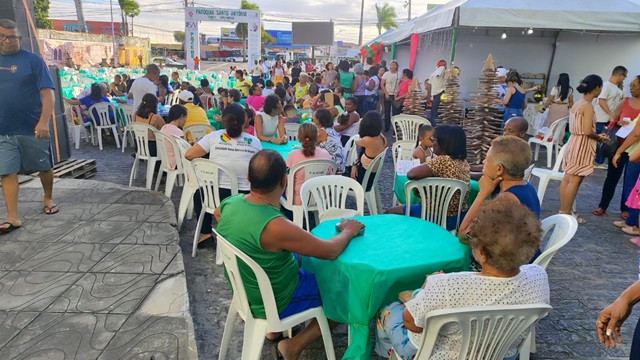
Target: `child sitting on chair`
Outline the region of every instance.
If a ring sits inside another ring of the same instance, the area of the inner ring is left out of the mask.
[[[433,152],[433,142],[432,138],[434,133],[434,128],[430,125],[426,124],[420,126],[418,132],[418,137],[416,147],[413,152],[412,157],[414,159],[419,159],[421,164],[425,163],[426,161],[430,160],[435,156]]]

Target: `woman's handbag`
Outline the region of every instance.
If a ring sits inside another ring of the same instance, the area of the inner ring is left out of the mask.
[[[395,100],[392,102],[392,106],[397,109],[402,109],[404,101],[404,99],[399,99],[401,100]]]
[[[610,158],[614,156],[619,146],[619,138],[615,135],[619,128],[615,126],[605,132],[609,135],[609,140],[601,144],[599,148],[599,154],[606,158]]]

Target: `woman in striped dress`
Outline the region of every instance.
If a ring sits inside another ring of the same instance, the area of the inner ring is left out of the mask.
[[[592,175],[594,171],[593,162],[595,157],[597,142],[605,142],[609,137],[605,134],[597,134],[595,128],[595,119],[592,101],[600,94],[603,83],[602,79],[597,75],[589,75],[577,86],[577,91],[585,95],[571,107],[569,122],[569,128],[571,135],[566,145],[563,160],[563,168],[565,174],[560,186],[560,214],[573,214],[579,222],[584,224],[584,220],[571,212],[571,207],[574,202],[580,185],[585,176]]]

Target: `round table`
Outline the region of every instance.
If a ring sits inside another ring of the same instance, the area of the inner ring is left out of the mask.
[[[406,200],[406,195],[404,190],[404,186],[407,181],[409,181],[407,175],[401,175],[396,173],[395,177],[394,190],[395,195],[398,200],[399,204],[405,204]],[[470,207],[475,200],[479,192],[479,186],[477,181],[472,179],[470,182],[470,190],[468,199],[467,204]],[[412,204],[420,204],[420,199],[414,194],[412,194],[411,201]]]
[[[342,254],[333,261],[307,257],[303,257],[303,268],[315,274],[322,298],[323,306],[327,318],[350,325],[351,343],[347,349],[343,359],[369,359],[371,348],[369,342],[369,323],[380,307],[397,299],[397,294],[402,291],[419,288],[423,283],[426,275],[442,270],[452,272],[468,270],[470,248],[459,242],[456,237],[438,225],[420,219],[399,215],[377,215],[354,218],[365,224],[365,232],[363,236],[354,238]],[[329,239],[337,234],[335,226],[339,219],[323,221],[311,233],[322,239]]]
[[[289,140],[286,144],[276,144],[268,142],[262,141],[261,142],[263,149],[273,150],[281,154],[282,157],[286,160],[289,153],[294,150],[301,149],[301,144],[297,141],[293,141]]]

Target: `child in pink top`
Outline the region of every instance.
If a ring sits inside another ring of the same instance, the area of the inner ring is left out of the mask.
[[[244,132],[250,135],[255,136],[255,129],[253,125],[254,123],[255,115],[251,109],[247,108],[245,108],[246,120],[244,124],[243,131]]]
[[[172,138],[176,136],[184,139],[184,134],[181,128],[185,125],[187,114],[187,110],[185,106],[178,104],[171,106],[166,122],[168,123],[161,128],[160,132]],[[167,144],[167,151],[169,158],[169,166],[172,171],[176,168],[176,162],[175,155],[173,147],[169,144]]]
[[[285,164],[290,168],[303,161],[318,159],[332,160],[331,156],[326,150],[316,147],[318,135],[317,127],[312,122],[308,122],[301,125],[298,132],[298,139],[302,146],[302,149],[296,150],[289,153]],[[302,185],[305,180],[305,173],[303,169],[297,171],[294,177],[294,189],[293,193],[294,197],[293,202],[294,205],[302,205],[300,190]]]

